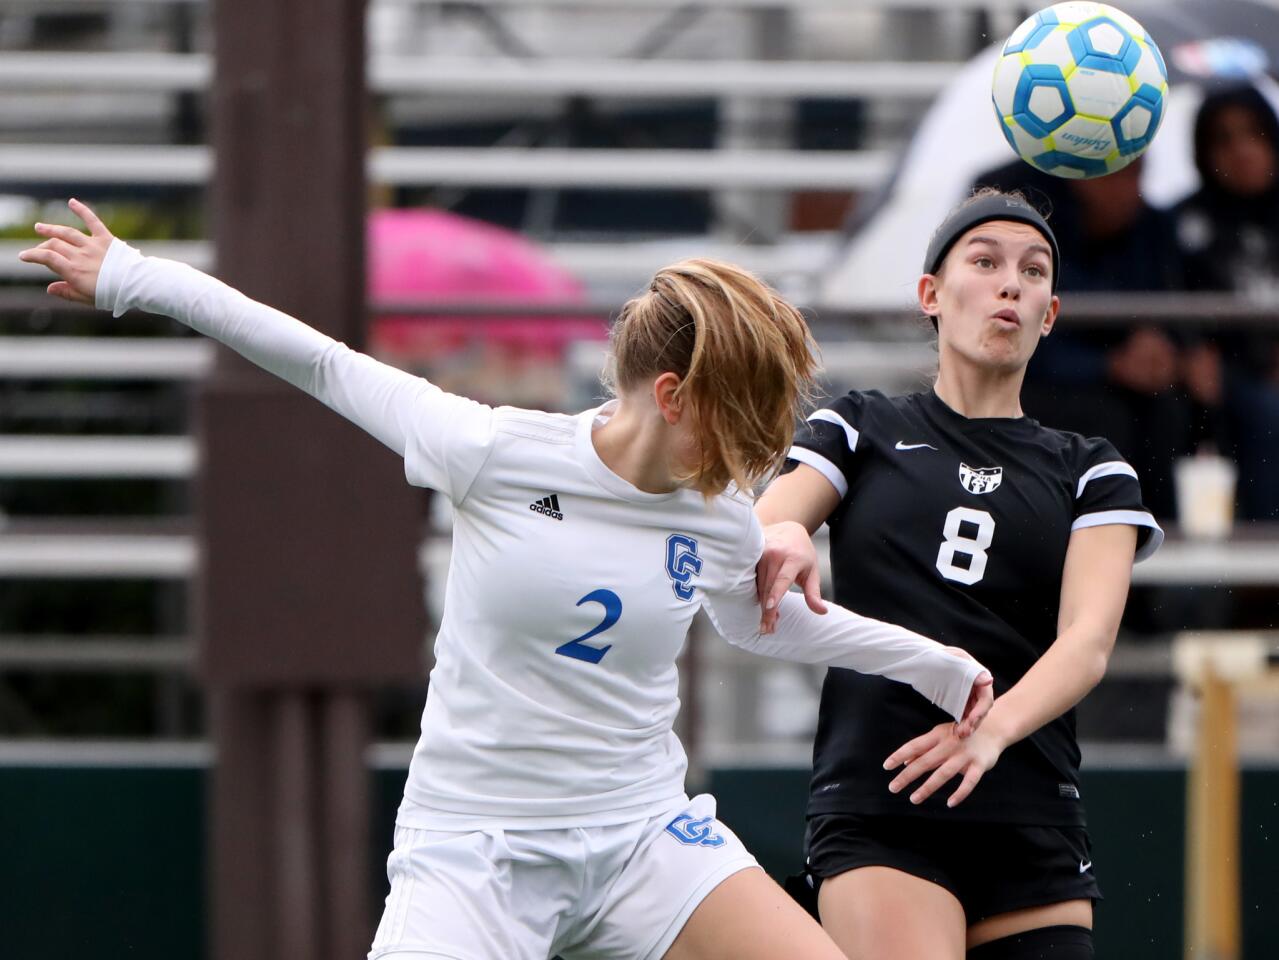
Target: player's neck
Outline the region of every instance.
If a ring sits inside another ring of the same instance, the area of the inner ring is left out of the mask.
[[[934,389],[938,397],[952,410],[970,419],[987,418],[1018,418],[1024,416],[1020,401],[1020,393],[1023,377],[1023,370],[1012,373],[990,371],[964,365],[958,370],[954,364],[941,367]]]
[[[679,487],[670,468],[669,431],[662,419],[640,409],[636,405],[621,402],[607,422],[592,431],[592,440],[596,453],[609,470],[641,491],[648,493],[670,493]]]

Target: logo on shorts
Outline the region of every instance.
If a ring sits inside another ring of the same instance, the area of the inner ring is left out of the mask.
[[[961,462],[959,470],[959,477],[962,485],[970,493],[979,495],[994,492],[1002,483],[1002,467],[973,468]]]
[[[665,826],[665,830],[682,844],[710,847],[719,847],[725,844],[724,836],[712,832],[713,817],[704,817],[696,820],[687,813],[681,813]]]

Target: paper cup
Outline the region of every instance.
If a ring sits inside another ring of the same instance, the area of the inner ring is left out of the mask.
[[[1233,523],[1235,490],[1237,479],[1237,469],[1232,461],[1218,455],[1200,454],[1178,460],[1173,467],[1178,521],[1181,530],[1186,537],[1195,539],[1222,540],[1229,536]]]

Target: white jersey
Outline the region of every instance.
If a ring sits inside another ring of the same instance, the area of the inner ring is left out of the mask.
[[[826,616],[813,615],[797,593],[785,597],[776,633],[761,637],[753,573],[764,541],[749,498],[733,492],[707,499],[692,490],[646,494],[612,472],[596,454],[591,430],[610,415],[610,405],[575,416],[486,406],[442,391],[427,381],[375,361],[187,266],[142,255],[118,240],[111,246],[98,281],[97,304],[118,314],[133,307],[176,317],[320,399],[402,455],[409,483],[439,490],[454,506],[453,546],[444,609],[419,742],[413,757],[398,822],[422,829],[475,829],[497,823],[535,828],[596,825],[642,819],[683,796],[686,757],[671,727],[679,707],[675,661],[699,607],[729,642],[767,655],[870,672],[905,682],[958,718],[981,667],[915,633],[834,607]]]

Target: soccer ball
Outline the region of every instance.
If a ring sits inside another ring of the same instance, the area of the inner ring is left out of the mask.
[[[1152,142],[1162,119],[1168,89],[1166,64],[1156,44],[1138,22],[1113,6],[1098,2],[1060,2],[1025,19],[1005,43],[994,74],[992,99],[1004,135],[1019,156],[1044,172],[1063,177],[1090,178],[1113,173],[1135,160]]]

